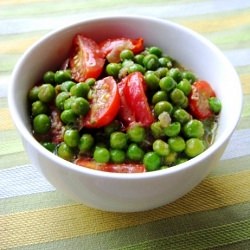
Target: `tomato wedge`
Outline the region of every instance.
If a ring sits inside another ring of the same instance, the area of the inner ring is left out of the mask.
[[[143,164],[121,163],[123,164],[104,163],[98,163],[92,160],[91,160],[84,158],[78,158],[74,163],[80,166],[96,170],[99,170],[107,172],[120,173],[139,173],[146,172],[146,170]]]
[[[126,83],[123,91],[128,105],[133,112],[136,122],[140,123],[144,126],[150,126],[154,121],[155,120],[149,105],[147,99],[145,92],[146,85],[145,83],[143,74],[140,72],[133,72],[126,77],[125,80]]]
[[[210,110],[209,103],[208,101],[210,97],[215,97],[216,95],[214,91],[208,82],[201,80],[200,81],[196,81],[192,86],[192,90],[189,97],[189,105],[191,114],[196,118],[201,120],[206,119],[212,116],[213,114],[214,113]]]
[[[97,128],[105,126],[113,120],[117,114],[119,110],[120,104],[120,98],[116,82],[112,76],[109,76],[97,81],[93,87],[93,92],[91,101],[90,106],[90,110],[87,115],[87,116],[83,118],[83,126],[90,128]]]
[[[144,48],[144,40],[141,38],[133,39],[125,38],[121,37],[123,38],[108,39],[104,41],[99,44],[100,45],[101,53],[102,51],[104,57],[106,57],[109,62],[116,63],[120,61],[120,52],[125,49],[128,49],[132,50],[135,54],[141,52]]]
[[[105,61],[101,52],[99,46],[95,41],[80,34],[76,34],[73,40],[72,50],[70,58],[69,63],[71,70],[72,76],[76,81],[80,82],[85,80],[85,79],[93,77],[93,78],[97,78],[101,73],[102,72]]]
[[[124,94],[124,89],[126,85],[127,80],[125,77],[121,82],[117,83],[119,84],[117,85],[120,96],[120,104],[119,115],[121,119],[125,126],[127,126],[131,123],[136,122],[136,120],[135,115],[133,111],[129,105]]]

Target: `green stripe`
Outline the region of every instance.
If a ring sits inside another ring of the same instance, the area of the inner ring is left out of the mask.
[[[6,54],[8,55],[4,54],[6,55],[0,55],[0,73],[3,74],[4,72],[8,72],[12,71],[12,70],[20,57],[21,57],[21,54]]]
[[[56,5],[52,9],[51,2],[40,2],[33,4],[28,4],[30,3],[20,5],[16,4],[16,5],[11,4],[5,6],[1,6],[1,19],[6,18],[15,17],[13,18],[24,17],[32,17],[36,16],[37,17],[47,15],[53,16],[58,15],[72,14],[75,12],[79,13],[83,11],[110,10],[111,6],[113,10],[127,7],[129,5],[122,0],[115,0],[117,1],[108,0],[90,1],[74,0],[74,4],[72,4],[72,1],[64,0],[54,4]],[[138,4],[140,6],[142,2],[144,6],[148,5],[152,6],[152,0],[134,0],[133,3],[134,5]],[[161,0],[155,0],[154,5],[165,3],[165,1]],[[194,1],[179,0],[178,3],[179,4],[190,2],[193,3]],[[168,4],[172,3],[172,5],[177,2],[173,0],[168,0]]]
[[[0,108],[7,108],[8,106],[8,102],[7,98],[3,97],[5,98],[0,98]],[[2,121],[1,120],[1,122],[2,122]]]
[[[221,31],[214,33],[204,35],[211,41],[217,45],[220,49],[225,50],[241,48],[249,48],[250,46],[250,38],[249,25],[247,26],[241,27],[237,27],[234,29],[230,29],[230,31]]]
[[[173,217],[128,228],[122,229],[79,237],[23,247],[16,249],[49,249],[53,248],[60,249],[146,249],[202,249],[210,247],[214,247],[242,241],[250,238],[250,222],[249,217],[250,203],[245,203],[237,205],[221,208],[218,214],[218,210],[214,210]]]
[[[227,224],[220,226],[202,230],[200,230],[193,232],[189,232],[168,237],[164,237],[161,239],[156,239],[133,245],[132,244],[130,247],[122,248],[119,249],[134,249],[138,250],[143,249],[164,249],[162,248],[171,249],[204,249],[221,246],[238,242],[244,240],[250,240],[250,219],[244,221],[233,223]]]
[[[70,199],[60,192],[56,191],[50,191],[52,192],[39,193],[28,195],[21,196],[17,196],[12,198],[0,199],[0,209],[1,213],[0,214],[5,215],[12,213],[16,213],[21,212],[30,211],[48,208],[75,204],[75,202]]]
[[[242,114],[241,117],[245,117],[250,116],[250,95],[244,95],[244,100],[243,98],[244,104],[243,102],[244,106],[243,104]],[[250,123],[249,126],[250,128]]]
[[[0,155],[0,162],[1,162],[0,166],[0,170],[2,169],[6,169],[14,166],[25,165],[29,163],[29,160],[27,155],[26,152],[22,151],[22,152],[9,153],[5,155]]]
[[[0,133],[0,156],[3,155],[24,151],[24,149],[19,135],[18,134],[16,130],[8,130]],[[2,143],[3,142],[5,143]]]

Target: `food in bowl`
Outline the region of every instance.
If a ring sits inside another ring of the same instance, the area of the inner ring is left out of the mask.
[[[136,173],[153,171],[168,168],[184,162],[202,153],[212,144],[216,131],[218,116],[221,110],[221,103],[212,87],[207,81],[198,79],[196,75],[182,66],[157,46],[148,43],[142,38],[130,38],[124,37],[108,38],[100,42],[96,42],[91,38],[81,34],[76,34],[73,39],[72,46],[68,56],[57,70],[44,72],[42,79],[30,89],[28,94],[33,132],[34,137],[46,148],[60,157],[83,167],[110,172],[127,173]]]
[[[203,37],[189,29],[167,20],[140,16],[115,16],[95,18],[81,21],[61,28],[48,34],[28,49],[20,59],[15,67],[9,87],[9,106],[13,120],[22,139],[24,147],[32,165],[37,168],[56,189],[72,199],[88,206],[107,211],[126,212],[144,211],[158,207],[174,201],[189,192],[203,180],[213,168],[219,166],[219,160],[224,151],[240,117],[242,105],[242,93],[240,80],[234,68],[221,51]],[[108,38],[126,37],[130,38],[143,37],[148,46],[155,45],[186,68],[191,70],[201,79],[208,81],[223,105],[218,118],[218,125],[213,143],[201,154],[183,163],[162,170],[128,174],[99,171],[84,167],[80,167],[73,163],[65,160],[48,151],[34,138],[28,109],[27,94],[32,87],[37,83],[44,73],[51,70],[56,72],[69,53],[75,34],[82,34],[91,38],[98,43]]]

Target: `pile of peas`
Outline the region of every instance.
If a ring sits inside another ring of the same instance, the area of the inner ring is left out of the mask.
[[[212,142],[216,126],[216,115],[207,121],[201,121],[193,118],[188,109],[188,97],[192,89],[192,85],[197,79],[193,73],[182,68],[178,63],[168,56],[165,56],[160,48],[153,46],[136,55],[130,50],[124,49],[120,54],[120,61],[116,63],[106,61],[103,76],[113,76],[117,82],[130,73],[139,71],[143,74],[147,88],[147,99],[156,120],[148,127],[144,127],[138,123],[132,124],[125,128],[119,116],[106,126],[98,129],[81,128],[81,119],[90,111],[91,89],[97,79],[90,78],[83,82],[76,82],[72,79],[70,69],[46,72],[43,77],[42,83],[33,87],[29,92],[29,100],[32,126],[34,135],[44,147],[66,160],[74,162],[78,157],[84,157],[92,159],[98,163],[143,163],[147,171],[153,171],[176,165],[196,156],[203,152]],[[216,97],[210,104],[211,109],[218,114],[222,106]],[[56,142],[51,139],[56,129],[60,139]],[[55,110],[60,119],[54,120],[52,114]]]

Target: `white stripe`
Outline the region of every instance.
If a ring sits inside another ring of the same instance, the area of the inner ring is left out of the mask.
[[[240,130],[236,130],[233,134],[225,151],[221,159],[221,160],[225,160],[242,157],[247,156],[247,155],[250,156],[250,129],[244,129]]]
[[[245,66],[250,65],[250,48],[245,48],[247,49],[239,49],[235,50],[223,51],[225,55],[235,67]]]
[[[203,2],[170,5],[168,4],[163,5],[162,3],[154,6],[150,5],[136,6],[127,6],[125,9],[118,5],[114,5],[113,9],[101,9],[94,11],[95,10],[88,11],[80,10],[78,14],[70,15],[66,15],[59,17],[57,16],[48,18],[47,16],[43,18],[23,18],[7,20],[1,20],[0,35],[8,34],[12,34],[35,31],[40,30],[50,30],[56,28],[60,26],[69,24],[76,21],[92,17],[102,16],[107,15],[132,14],[130,13],[141,15],[152,16],[169,19],[168,18],[186,17],[190,16],[224,12],[242,10],[250,7],[250,1],[243,0],[233,1],[223,0],[217,1],[213,0],[209,1]]]
[[[28,195],[38,193],[45,192],[54,191],[55,189],[40,173],[36,168],[29,165],[25,165],[23,166],[19,166],[12,168],[5,169],[0,171],[0,199],[7,198],[24,195]]]

